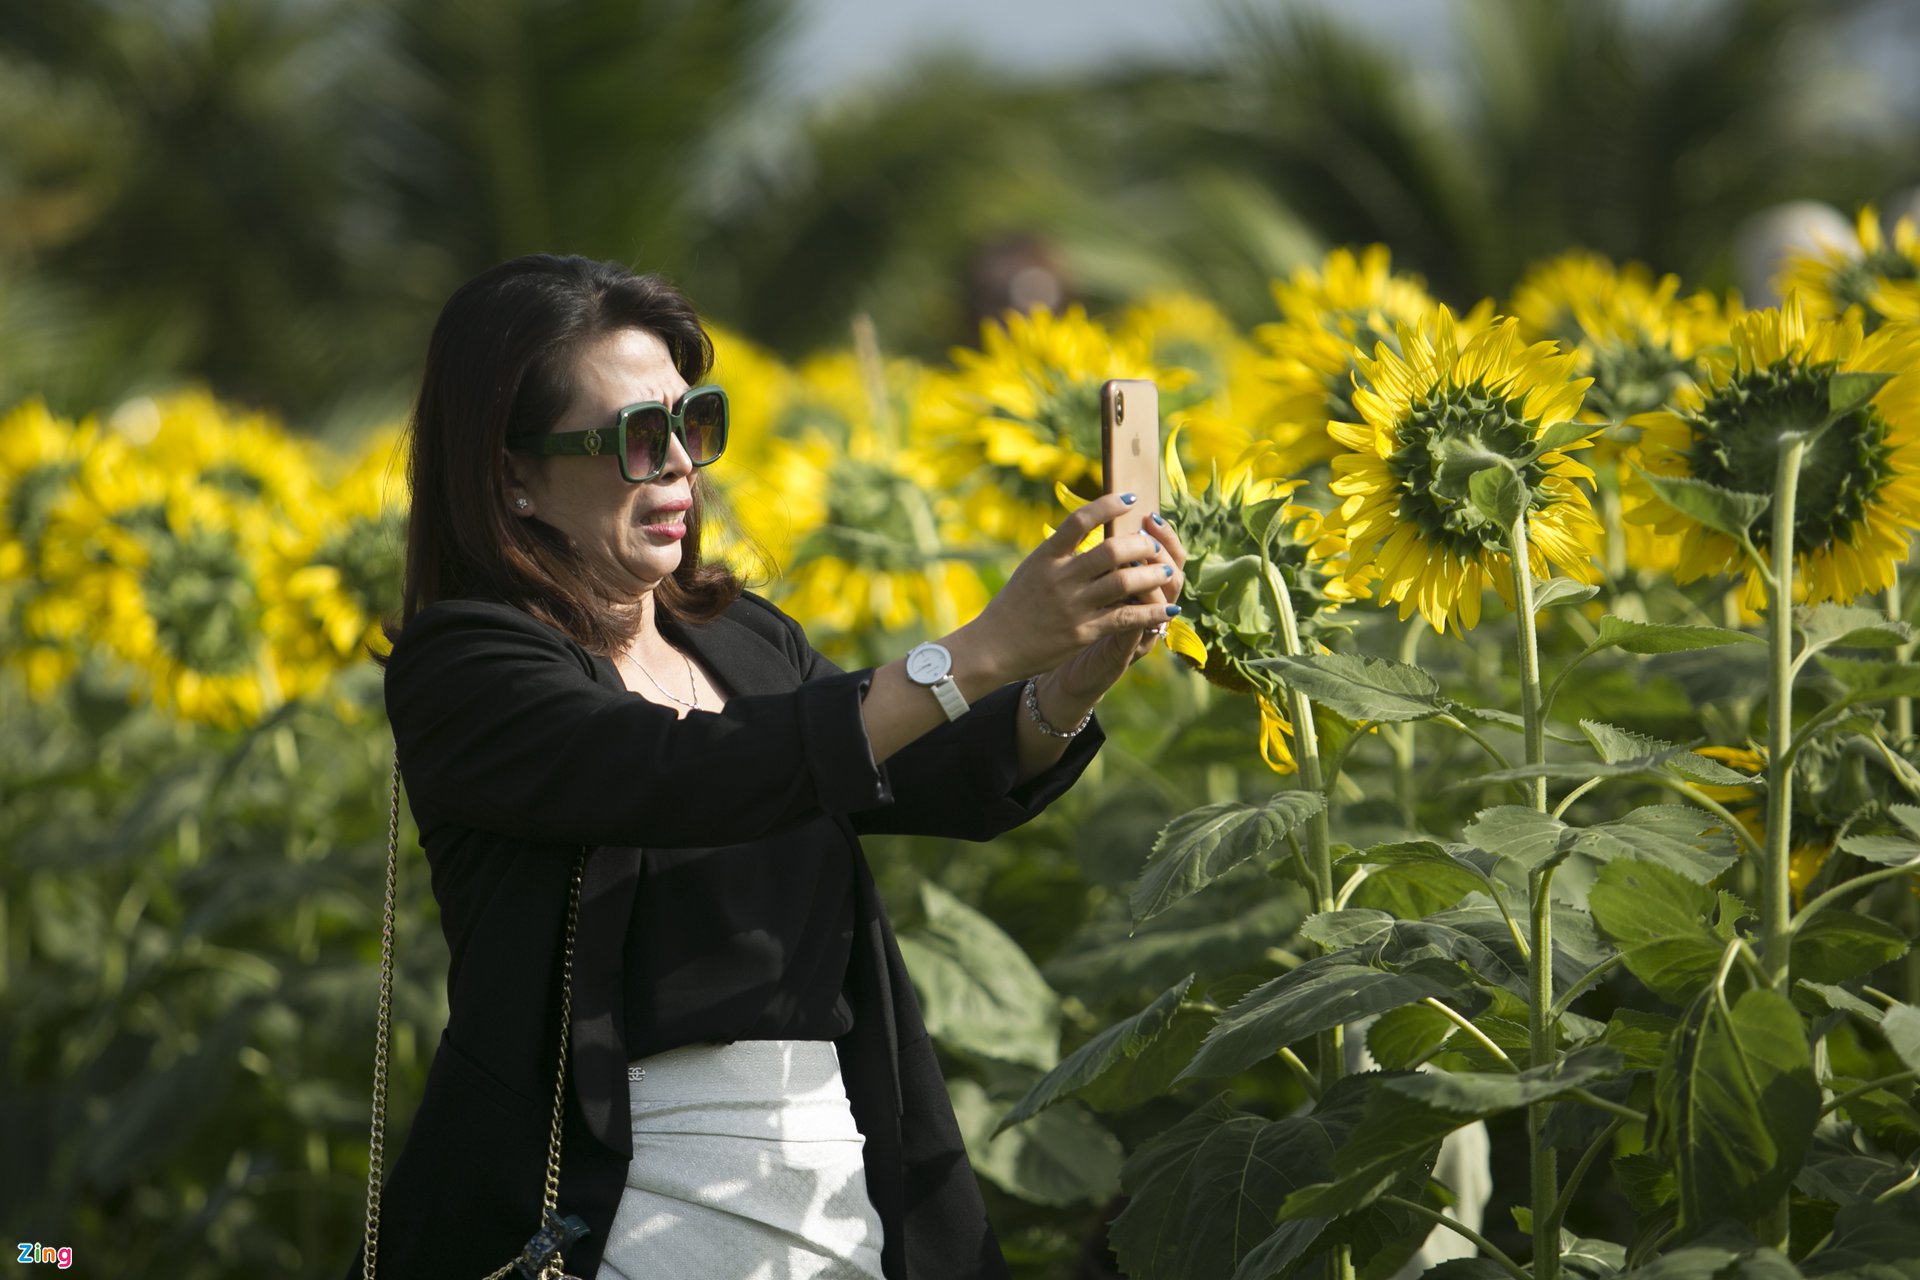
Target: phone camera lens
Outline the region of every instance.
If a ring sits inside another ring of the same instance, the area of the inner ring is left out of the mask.
[[[1124,398],[1124,393],[1116,390],[1114,395],[1115,419],[1116,424],[1123,422],[1125,409]]]

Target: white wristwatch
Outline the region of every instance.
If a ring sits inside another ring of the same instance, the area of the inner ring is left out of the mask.
[[[956,720],[967,712],[969,705],[959,690],[951,674],[952,656],[949,650],[937,642],[927,641],[916,646],[907,653],[905,660],[907,675],[913,682],[929,688],[937,698],[949,721]]]

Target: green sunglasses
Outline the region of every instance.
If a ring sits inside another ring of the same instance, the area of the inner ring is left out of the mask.
[[[730,413],[725,391],[717,384],[691,388],[681,396],[677,409],[653,400],[619,409],[614,427],[507,436],[506,447],[549,456],[570,455],[598,456],[610,452],[618,459],[623,477],[628,483],[642,483],[656,478],[664,468],[670,450],[669,435],[678,435],[694,466],[703,467],[717,460],[725,450]]]

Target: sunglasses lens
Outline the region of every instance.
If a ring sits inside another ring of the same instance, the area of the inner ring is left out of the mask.
[[[627,417],[627,467],[629,474],[635,477],[649,476],[663,462],[667,452],[666,443],[669,422],[665,411],[658,408],[647,408]]]
[[[724,395],[717,392],[709,392],[687,397],[680,408],[685,432],[684,441],[691,461],[697,465],[705,465],[717,459],[725,448],[728,422],[727,405]]]

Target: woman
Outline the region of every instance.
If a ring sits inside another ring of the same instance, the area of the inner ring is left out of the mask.
[[[532,256],[492,268],[453,294],[434,329],[412,431],[412,498],[403,607],[386,673],[387,706],[451,955],[448,1020],[413,1124],[382,1196],[378,1264],[384,1276],[482,1277],[515,1258],[539,1225],[559,1030],[566,909],[576,855],[586,851],[571,974],[571,1049],[558,1205],[591,1229],[563,1254],[570,1275],[628,1278],[972,1277],[1005,1274],[919,1012],[857,838],[868,831],[989,838],[1026,820],[1072,783],[1102,741],[1091,708],[1164,629],[1186,554],[1170,526],[1076,554],[1081,538],[1126,508],[1132,494],[1087,503],[1026,558],[977,619],[871,671],[842,672],[810,649],[799,625],[698,555],[708,464],[724,449],[725,396],[697,388],[712,350],[693,308],[661,280],[585,259]]]

